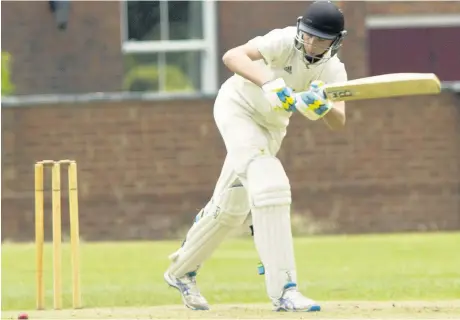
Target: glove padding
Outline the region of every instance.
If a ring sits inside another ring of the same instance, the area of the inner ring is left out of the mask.
[[[287,87],[285,81],[281,78],[279,78],[268,82],[262,85],[262,89],[265,93],[267,99],[274,110],[280,110],[295,111],[296,97],[292,88]]]
[[[308,91],[296,94],[297,98],[296,109],[306,117],[311,120],[315,121],[323,117],[331,110],[333,106],[333,102],[327,99],[325,94],[322,88],[324,86],[324,82],[317,80],[312,82]]]

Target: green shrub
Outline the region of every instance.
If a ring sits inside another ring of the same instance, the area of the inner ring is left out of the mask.
[[[144,65],[131,66],[130,70],[125,74],[123,89],[129,91],[159,91],[159,67],[155,64],[142,64]],[[170,65],[166,65],[166,81],[164,91],[169,92],[193,92],[194,90],[193,86],[188,78],[178,67]]]
[[[8,95],[12,95],[14,92],[15,87],[11,81],[10,75],[11,73],[10,69],[11,55],[7,52],[2,52],[1,59],[1,95],[4,96]]]

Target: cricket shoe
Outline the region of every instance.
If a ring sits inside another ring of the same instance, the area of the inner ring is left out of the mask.
[[[289,283],[285,285],[284,290],[282,296],[278,299],[273,301],[274,307],[274,311],[299,312],[317,312],[321,310],[320,305],[314,301],[308,298],[303,296],[297,289],[297,285],[294,283]]]
[[[193,310],[209,310],[209,305],[207,301],[201,294],[197,286],[196,281],[196,272],[191,272],[182,277],[178,278],[175,277],[168,272],[164,274],[165,281],[172,287],[176,288],[180,293],[185,306]]]

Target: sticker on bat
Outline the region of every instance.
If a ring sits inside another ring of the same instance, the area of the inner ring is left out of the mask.
[[[337,91],[329,92],[328,95],[329,95],[333,98],[340,98],[349,97],[353,96],[353,95],[352,91],[348,90],[345,90],[341,91]]]

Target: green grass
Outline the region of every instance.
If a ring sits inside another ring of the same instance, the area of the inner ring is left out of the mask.
[[[296,239],[295,243],[300,287],[306,294],[319,301],[356,300],[447,300],[460,298],[460,233],[356,236],[322,236]],[[167,287],[162,277],[168,263],[167,256],[176,249],[181,241],[164,242],[103,243],[81,243],[81,271],[83,300],[85,307],[107,307],[152,306],[178,304],[180,299],[176,291]],[[228,240],[203,267],[198,279],[202,293],[206,296],[211,304],[224,303],[267,303],[263,277],[258,275],[256,268],[258,258],[251,238]],[[35,309],[35,252],[33,244],[20,244],[4,243],[2,247],[2,310]],[[70,308],[71,298],[70,248],[66,243],[63,254],[63,285],[65,307]],[[46,301],[48,307],[52,307],[52,255],[51,246],[47,245],[45,249],[45,267]]]

